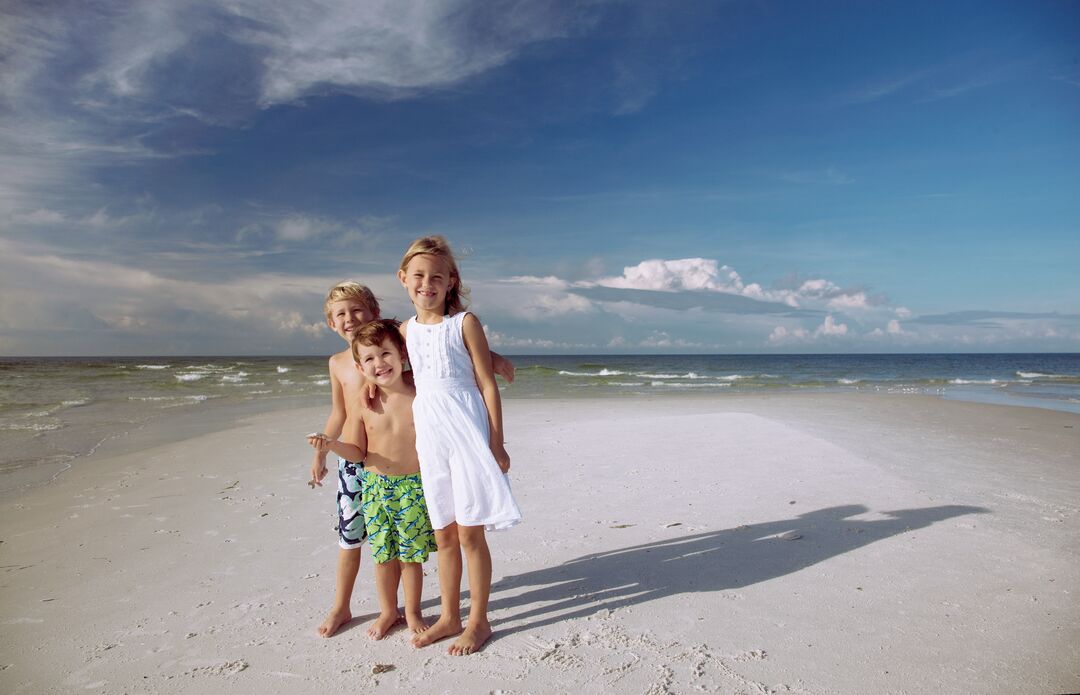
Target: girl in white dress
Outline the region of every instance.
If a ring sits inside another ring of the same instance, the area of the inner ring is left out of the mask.
[[[417,445],[425,498],[437,542],[442,614],[436,623],[413,638],[414,646],[423,646],[460,633],[447,652],[462,656],[478,650],[492,636],[487,611],[493,569],[484,531],[508,528],[522,519],[506,476],[511,460],[504,447],[501,399],[494,375],[487,340],[479,320],[465,309],[466,290],[462,285],[457,265],[446,240],[434,235],[414,241],[403,257],[398,276],[416,310],[416,316],[401,324],[416,385],[416,396],[413,406]],[[470,607],[468,623],[462,629],[460,606],[463,550],[468,566]]]

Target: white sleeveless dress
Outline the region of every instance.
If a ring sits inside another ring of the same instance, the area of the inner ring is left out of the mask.
[[[476,382],[471,358],[464,343],[462,326],[466,311],[446,317],[438,324],[420,324],[414,317],[407,323],[406,342],[416,387],[416,396],[413,406],[417,448],[426,502],[433,529],[441,529],[454,522],[467,526],[485,526],[488,531],[508,528],[521,521],[521,515],[510,488],[508,477],[501,471],[490,450],[490,428],[487,409]]]

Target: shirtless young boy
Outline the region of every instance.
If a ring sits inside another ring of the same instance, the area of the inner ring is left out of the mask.
[[[378,385],[378,394],[373,403],[367,403],[351,422],[353,429],[344,431],[345,442],[318,435],[311,436],[310,443],[320,451],[331,451],[346,460],[365,460],[362,476],[362,511],[373,558],[376,563],[376,584],[380,605],[380,614],[368,632],[373,638],[382,638],[402,619],[398,611],[397,590],[399,583],[404,584],[405,620],[413,634],[428,629],[421,615],[422,564],[437,548],[423,496],[412,411],[415,389],[410,376],[403,372],[405,345],[395,320],[376,320],[355,332],[351,348],[357,367],[367,381]]]
[[[317,628],[317,634],[329,638],[352,619],[351,598],[361,559],[360,550],[366,533],[360,508],[362,461],[351,462],[341,458],[338,463],[338,483],[337,498],[339,543],[334,602],[324,621]],[[363,375],[354,362],[350,347],[330,357],[328,365],[331,385],[331,412],[322,431],[329,439],[337,439],[345,432],[355,431],[355,419],[372,396],[367,395]],[[368,323],[380,317],[380,307],[371,290],[357,282],[347,281],[330,288],[324,303],[324,311],[328,326],[343,339],[351,344],[354,333]],[[316,450],[312,464],[309,485],[313,488],[320,485],[327,474],[326,450]],[[514,378],[514,366],[510,361],[492,352],[494,371],[511,384]],[[381,595],[378,585],[375,590]]]
[[[351,597],[361,558],[361,549],[365,534],[360,505],[362,459],[351,461],[339,458],[337,499],[339,542],[334,603],[329,613],[317,629],[319,636],[330,637],[343,625],[351,620]],[[329,357],[329,371],[331,386],[332,410],[321,433],[336,440],[343,432],[355,432],[358,415],[363,405],[363,377],[354,364],[350,348]],[[323,305],[328,326],[343,339],[351,343],[354,332],[381,315],[379,305],[370,289],[358,283],[349,281],[341,283],[331,288]],[[315,453],[311,469],[310,487],[320,486],[327,473],[325,449]]]

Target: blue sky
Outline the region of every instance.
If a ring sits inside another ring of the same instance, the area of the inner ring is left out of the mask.
[[[441,232],[461,251],[463,275],[493,345],[507,353],[1080,351],[1080,9],[1075,2],[533,2],[203,0],[198,2],[6,3],[0,18],[0,354],[324,354],[339,347],[320,317],[322,297],[331,284],[351,277],[373,286],[387,315],[408,316],[410,307],[392,272],[411,238]]]

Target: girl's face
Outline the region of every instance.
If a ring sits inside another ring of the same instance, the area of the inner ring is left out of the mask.
[[[435,313],[441,316],[444,312],[447,292],[454,287],[456,280],[450,276],[449,265],[443,258],[428,254],[419,254],[411,259],[404,270],[398,270],[398,279],[407,290],[410,299],[417,310]]]

